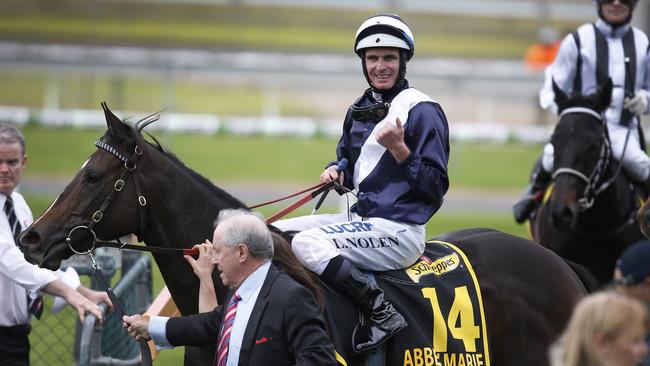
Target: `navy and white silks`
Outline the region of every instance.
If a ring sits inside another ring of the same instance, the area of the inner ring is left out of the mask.
[[[424,251],[425,224],[440,207],[448,187],[447,165],[449,156],[448,126],[446,117],[440,105],[423,93],[406,85],[390,102],[390,108],[386,117],[379,122],[354,120],[349,109],[344,124],[343,133],[337,147],[337,160],[348,158],[349,164],[345,171],[344,185],[356,192],[357,201],[348,212],[298,217],[279,221],[273,225],[284,231],[293,230],[298,231],[292,242],[293,251],[305,266],[320,275],[331,259],[339,255],[343,256],[362,269],[380,271],[405,268],[415,262]],[[391,153],[376,141],[377,132],[387,123],[395,124],[398,116],[404,127],[404,140],[411,153],[405,161],[399,165]],[[357,107],[366,107],[378,103],[377,96],[367,91],[357,103]]]
[[[648,37],[640,30],[627,24],[614,29],[599,18],[594,24],[590,23],[580,26],[576,32],[579,37],[580,51],[573,34],[567,35],[563,40],[555,60],[546,70],[545,83],[540,92],[540,104],[542,108],[557,112],[552,87],[552,79],[566,94],[573,92],[576,75],[578,54],[581,58],[581,95],[587,95],[595,93],[603,78],[610,77],[614,85],[611,104],[605,113],[612,149],[613,157],[621,163],[628,177],[636,181],[645,181],[650,175],[650,159],[641,147],[638,130],[639,118],[633,115],[627,116],[623,106],[627,88],[629,94],[642,89],[650,91],[650,58],[648,52],[649,44]],[[544,169],[550,172],[553,168],[553,147],[549,144],[544,148],[543,163]],[[623,155],[628,130],[630,130],[629,139]]]

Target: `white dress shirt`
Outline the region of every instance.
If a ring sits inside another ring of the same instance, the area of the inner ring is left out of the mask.
[[[229,348],[226,366],[236,366],[238,362],[245,330],[262,286],[268,273],[271,263],[272,262],[268,261],[259,267],[250,275],[245,279],[236,291],[241,299],[238,303],[229,343]],[[153,316],[150,319],[148,330],[151,337],[155,344],[161,349],[173,347],[166,338],[165,334],[166,324],[169,318]]]
[[[27,262],[19,248],[15,245],[14,238],[5,213],[1,209],[0,216],[0,326],[5,327],[28,324],[30,319],[27,302],[27,291],[37,292],[50,283],[58,278],[54,272],[49,270],[40,268]],[[22,195],[14,191],[11,196],[14,203],[14,210],[23,230],[29,226],[33,220],[32,214]],[[4,208],[7,196],[0,194],[0,208]]]

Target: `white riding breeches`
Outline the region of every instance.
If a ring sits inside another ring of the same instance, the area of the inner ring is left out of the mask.
[[[650,158],[641,148],[639,141],[639,134],[636,126],[632,126],[630,130],[626,127],[619,124],[608,124],[608,131],[613,158],[621,163],[623,169],[628,177],[637,182],[645,182],[650,176]],[[542,167],[548,172],[553,172],[554,149],[552,144],[549,143],[545,145],[542,160]],[[627,136],[629,130],[629,139]],[[628,140],[626,145],[626,137]]]
[[[411,265],[423,254],[425,247],[425,225],[406,224],[379,218],[367,218],[363,219],[356,213],[344,213],[335,214],[325,214],[299,217],[278,221],[272,225],[284,231],[294,230],[299,231],[292,240],[292,249],[302,264],[319,275],[323,272],[332,258],[341,255],[363,270],[380,271],[402,269]]]

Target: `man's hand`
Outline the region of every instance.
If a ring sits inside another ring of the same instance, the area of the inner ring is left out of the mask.
[[[136,314],[131,316],[123,316],[123,326],[127,331],[131,337],[133,337],[137,341],[143,340],[148,341],[152,339],[148,331],[149,322],[149,318],[148,316]]]
[[[377,132],[377,141],[388,150],[389,150],[398,163],[402,163],[408,158],[410,151],[404,141],[404,129],[400,119],[398,117],[394,126],[392,123],[385,123],[383,127]]]
[[[51,295],[62,297],[66,302],[77,310],[80,319],[83,323],[87,314],[90,313],[94,315],[101,323],[103,320],[103,315],[100,307],[74,289],[65,284],[62,280],[57,279],[57,280],[51,282],[43,288],[43,291]]]
[[[640,115],[646,113],[648,109],[648,99],[649,93],[645,90],[641,89],[636,91],[634,97],[629,98],[625,98],[624,102],[624,106],[627,110],[636,115]]]
[[[344,179],[344,172],[339,172],[338,170],[338,166],[336,165],[332,165],[323,171],[323,172],[320,176],[320,182],[323,183],[329,183],[338,180],[338,182],[342,185],[343,185]]]
[[[207,280],[211,281],[211,278],[214,266],[214,248],[212,244],[209,240],[206,240],[205,243],[195,245],[193,248],[199,250],[199,257],[195,260],[192,256],[184,255],[185,260],[190,264],[194,272],[199,279],[203,280]]]
[[[103,322],[103,314],[100,307],[96,304],[76,291],[72,290],[72,294],[64,297],[67,303],[76,309],[78,313],[80,321],[84,322],[86,315],[89,313],[93,314],[100,322]]]
[[[81,285],[77,290],[79,293],[91,301],[96,304],[105,303],[108,305],[109,311],[113,311],[113,305],[108,294],[104,291],[97,291],[87,288]]]

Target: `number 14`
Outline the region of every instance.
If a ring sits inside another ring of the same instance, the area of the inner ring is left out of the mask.
[[[453,302],[446,322],[442,313],[435,288],[422,288],[423,297],[429,299],[433,312],[433,349],[437,352],[447,352],[448,335],[447,328],[454,339],[462,340],[466,352],[476,352],[476,341],[480,336],[480,327],[475,323],[473,306],[468,291],[467,286],[455,287],[455,293]]]

